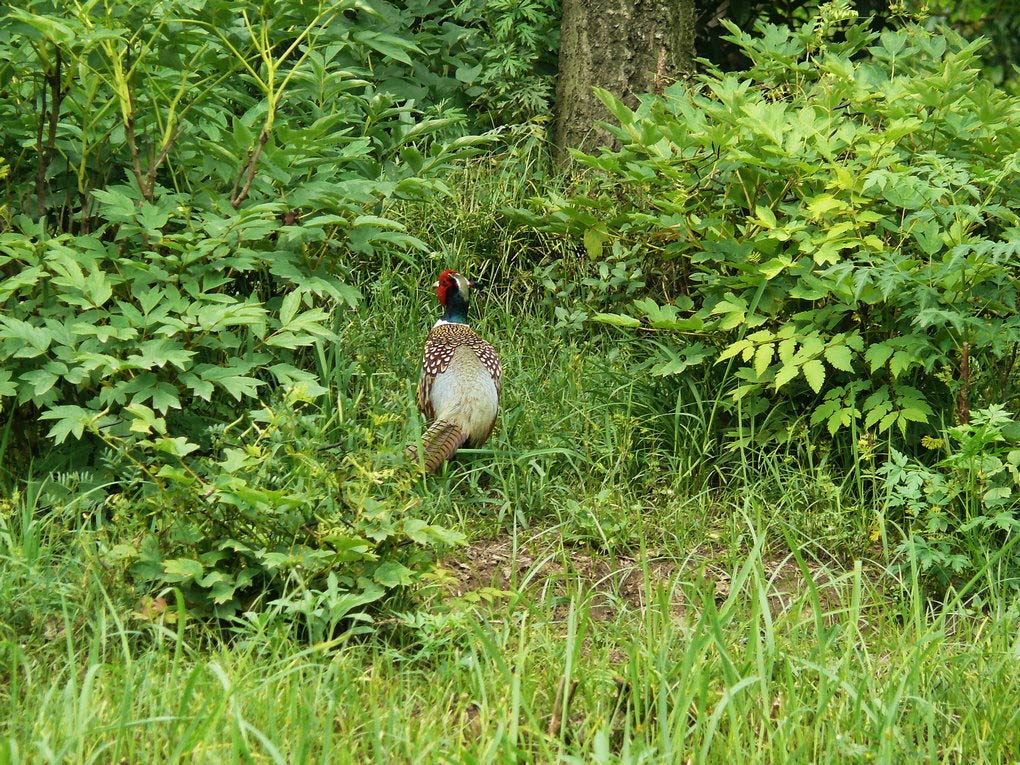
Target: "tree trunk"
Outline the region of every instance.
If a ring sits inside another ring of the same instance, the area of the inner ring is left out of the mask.
[[[637,95],[643,93],[660,93],[683,73],[691,70],[694,53],[694,0],[562,0],[562,11],[559,70],[557,86],[557,118],[554,138],[557,162],[564,165],[569,159],[568,148],[576,148],[590,152],[601,146],[616,148],[613,137],[595,123],[610,119],[610,114],[593,93],[594,85],[603,88],[633,107],[637,105]]]

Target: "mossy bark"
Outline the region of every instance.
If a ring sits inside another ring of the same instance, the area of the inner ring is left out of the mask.
[[[561,165],[569,161],[568,148],[577,148],[590,152],[601,146],[614,147],[614,137],[597,125],[598,121],[610,119],[610,114],[594,94],[593,87],[602,87],[633,107],[640,93],[659,92],[691,69],[694,55],[694,0],[563,0],[555,134],[556,158]]]

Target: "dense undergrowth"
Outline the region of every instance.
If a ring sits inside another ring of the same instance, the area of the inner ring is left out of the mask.
[[[623,151],[579,160],[593,171],[567,182],[549,169],[542,123],[520,121],[544,104],[550,82],[516,64],[500,74],[484,64],[502,46],[542,70],[551,52],[531,34],[549,24],[549,3],[450,7],[434,2],[334,4],[283,9],[215,3],[62,10],[41,2],[6,11],[0,29],[5,209],[0,240],[0,709],[0,761],[577,761],[1004,761],[1020,752],[1018,710],[994,701],[1017,695],[1017,504],[1015,182],[1009,172],[1020,136],[1018,103],[979,80],[974,45],[915,26],[873,35],[838,6],[798,31],[734,37],[756,63],[743,74],[713,73],[629,112],[612,101]],[[471,307],[474,327],[498,347],[507,379],[492,441],[424,480],[401,464],[401,450],[422,428],[413,402],[422,338],[438,313],[430,283],[447,266],[488,282]]]

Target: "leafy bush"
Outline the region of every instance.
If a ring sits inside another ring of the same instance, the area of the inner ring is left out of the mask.
[[[716,455],[720,442],[753,463],[752,445],[804,450],[811,465],[823,453],[827,469],[844,469],[861,501],[891,496],[919,506],[901,516],[910,550],[941,584],[982,571],[983,554],[1016,534],[1015,452],[1001,453],[994,422],[970,409],[1016,402],[1016,357],[1020,347],[1020,103],[979,76],[980,41],[969,43],[950,31],[931,32],[915,24],[876,33],[845,5],[835,3],[799,29],[764,25],[754,37],[730,27],[730,38],[753,63],[743,74],[705,73],[695,87],[678,83],[661,97],[645,96],[634,111],[607,93],[600,95],[620,124],[608,126],[623,144],[621,151],[573,155],[583,174],[570,195],[550,195],[517,215],[542,231],[576,240],[592,284],[585,290],[561,290],[563,327],[570,328],[579,316],[622,328],[644,352],[651,378],[660,380],[656,422],[685,439],[691,432],[677,424],[687,415],[716,431],[682,447]],[[920,445],[947,427],[960,452],[938,462]],[[897,477],[912,470],[908,486]]]
[[[1017,102],[980,79],[976,65],[980,42],[967,43],[951,32],[933,34],[915,25],[874,34],[839,5],[797,31],[770,25],[757,37],[733,33],[754,66],[741,75],[712,72],[701,77],[700,89],[677,84],[663,98],[646,97],[634,112],[604,92],[601,96],[621,124],[611,128],[624,144],[621,152],[574,158],[595,172],[579,196],[553,198],[525,217],[542,228],[581,237],[592,260],[601,261],[608,243],[645,249],[645,274],[654,274],[663,296],[639,298],[629,312],[600,313],[595,320],[652,331],[656,375],[671,376],[709,365],[729,373],[714,378],[741,417],[741,434],[763,441],[788,441],[802,415],[826,435],[869,433],[914,441],[929,428],[955,416],[966,422],[970,400],[993,401],[1009,382],[1020,337],[1017,292],[1020,277],[1017,161],[1020,138]]]
[[[557,59],[559,32],[559,0],[413,0],[397,3],[379,1],[372,4],[381,17],[373,22],[375,40],[384,37],[393,47],[401,40],[404,46],[372,67],[379,87],[398,99],[406,99],[447,112],[453,107],[465,114],[474,130],[516,125],[534,119],[546,120],[550,110]]]
[[[414,120],[414,110],[376,92],[366,69],[338,69],[398,45],[387,37],[364,34],[343,14],[344,4],[262,18],[257,7],[242,11],[210,3],[197,18],[172,5],[114,14],[94,8],[49,16],[11,8],[6,28],[28,36],[33,46],[14,45],[17,38],[8,32],[4,142],[8,149],[25,145],[7,178],[13,228],[2,235],[0,394],[42,413],[56,442],[91,431],[103,437],[143,432],[152,416],[193,416],[225,400],[255,399],[265,383],[323,391],[300,365],[300,350],[328,338],[326,305],[358,303],[343,254],[425,246],[380,213],[387,201],[444,192],[436,173],[471,141],[450,148],[429,140],[448,120]],[[110,167],[125,167],[127,178],[108,178]],[[34,109],[49,93],[51,108]]]
[[[227,2],[58,6],[39,0],[0,11],[1,154],[10,162],[4,185],[7,208],[0,240],[0,413],[27,458],[43,450],[44,434],[65,449],[56,462],[87,473],[105,492],[151,506],[125,533],[148,527],[147,541],[118,549],[137,558],[134,570],[147,581],[180,586],[200,603],[223,610],[257,578],[276,577],[296,555],[306,567],[305,583],[320,581],[320,557],[349,567],[334,574],[334,588],[371,599],[378,588],[406,581],[388,542],[403,533],[424,543],[428,534],[408,531],[414,520],[372,532],[374,507],[367,497],[343,516],[362,546],[340,555],[304,525],[339,523],[337,513],[319,512],[310,492],[265,490],[268,468],[291,470],[279,460],[248,464],[243,449],[265,449],[258,440],[233,450],[217,440],[217,427],[275,423],[266,402],[312,401],[327,391],[322,345],[336,342],[334,313],[360,304],[353,273],[358,263],[403,257],[426,246],[387,215],[389,205],[449,193],[440,176],[452,161],[472,155],[478,139],[459,136],[462,114],[424,113],[377,78],[380,61],[408,61],[415,42],[382,32],[379,13],[364,2],[301,4],[271,11],[265,4]]]
[[[349,452],[339,462],[323,452],[320,419],[300,394],[291,393],[277,406],[254,411],[246,423],[217,427],[213,455],[162,466],[155,478],[163,491],[149,493],[138,502],[114,502],[116,524],[137,530],[135,539],[110,545],[105,552],[109,561],[125,560],[137,580],[155,587],[175,586],[202,612],[227,615],[257,603],[305,626],[312,640],[327,639],[341,623],[355,618],[388,591],[415,583],[436,551],[461,542],[461,535],[427,522],[409,512],[415,501],[402,495],[394,481],[382,497],[376,495],[374,482],[392,474],[381,474],[366,479],[352,466],[364,464],[364,455]]]
[[[932,467],[892,449],[889,461],[877,470],[885,493],[886,521],[904,524],[912,531],[900,548],[924,575],[946,588],[978,573],[1015,590],[1020,588],[1020,561],[1015,550],[1020,528],[1020,425],[1000,406],[974,412],[971,423],[950,428],[946,438],[926,439],[925,445],[946,455]],[[970,583],[970,588],[980,590],[987,582]]]

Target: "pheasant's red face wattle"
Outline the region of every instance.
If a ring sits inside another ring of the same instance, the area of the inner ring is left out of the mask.
[[[451,269],[446,269],[440,276],[436,285],[436,291],[437,297],[441,305],[446,306],[447,302],[447,292],[451,286],[457,288],[457,282],[455,276],[456,272]]]

